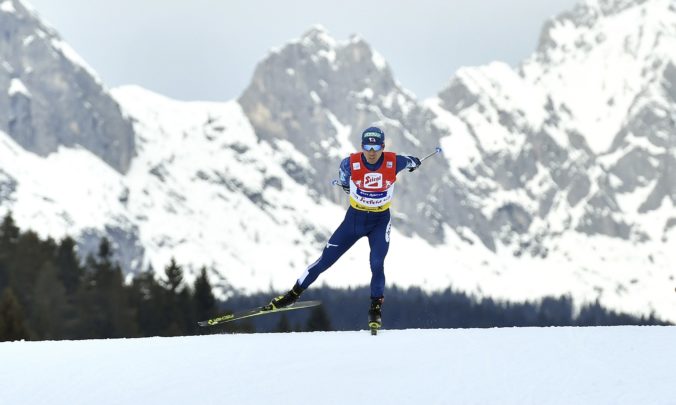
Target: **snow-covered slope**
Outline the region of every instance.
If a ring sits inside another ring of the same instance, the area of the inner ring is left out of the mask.
[[[325,223],[312,222],[309,218],[328,218],[341,216],[340,208],[318,196],[308,196],[305,189],[285,173],[282,166],[293,165],[300,170],[313,170],[306,163],[307,159],[289,144],[279,143],[280,151],[274,151],[269,144],[259,142],[237,103],[186,103],[170,100],[137,87],[115,89],[114,94],[134,120],[138,138],[138,154],[127,176],[128,194],[127,209],[139,226],[139,239],[151,263],[167,263],[172,256],[182,263],[207,266],[236,287],[252,290],[268,287],[272,281],[278,287],[285,276],[287,285],[292,282],[287,269],[302,269],[310,258],[312,243],[322,242],[330,231]]]
[[[287,173],[290,165],[300,166],[295,172],[314,172],[305,157],[287,141],[277,140],[271,144],[257,139],[237,103],[213,104],[175,102],[133,86],[113,91],[117,100],[134,119],[139,139],[139,155],[130,169],[127,208],[138,226],[140,244],[146,248],[146,258],[152,263],[166,264],[171,256],[184,263],[210,266],[216,279],[226,281],[239,289],[253,291],[268,288],[286,289],[317,256],[329,235],[342,220],[346,201],[338,206],[297,182]],[[624,241],[598,236],[594,244],[589,244],[589,237],[575,233],[565,234],[548,257],[526,255],[515,257],[511,250],[504,249],[493,252],[481,243],[470,243],[446,227],[447,243],[433,246],[418,235],[401,235],[395,218],[391,246],[387,261],[388,282],[402,286],[420,286],[431,291],[453,286],[462,290],[506,300],[535,299],[549,295],[571,295],[580,303],[599,298],[603,304],[618,310],[647,314],[653,310],[667,318],[674,311],[673,290],[666,287],[672,274],[670,253],[654,256],[651,276],[637,282],[636,268],[645,264],[646,258],[626,250]],[[322,277],[320,282],[343,287],[367,284],[370,277],[367,240],[362,240]],[[611,274],[599,270],[609,265],[614,269]],[[402,173],[404,186],[411,178]]]
[[[118,404],[122,403],[169,404],[258,404],[285,401],[297,404],[492,404],[673,404],[673,377],[676,372],[676,330],[672,327],[597,327],[593,328],[525,328],[470,330],[400,330],[384,331],[374,338],[366,332],[340,332],[201,336],[197,337],[45,342],[0,342],[0,394],[4,404]]]
[[[126,171],[134,154],[134,134],[130,123],[122,117],[120,110],[96,74],[78,54],[65,42],[61,39],[56,31],[41,20],[37,12],[21,0],[0,0],[0,25],[2,32],[0,39],[0,129],[12,138],[25,149],[44,157],[57,151],[60,146],[73,147],[82,147],[92,152],[120,172]]]
[[[647,308],[655,304],[649,296],[660,293],[662,303],[672,307],[674,278],[673,259],[675,184],[670,169],[676,162],[674,119],[676,100],[673,90],[676,12],[673,2],[662,0],[630,1],[583,1],[572,11],[559,16],[544,27],[538,50],[516,70],[497,62],[482,67],[461,69],[436,99],[425,101],[452,135],[443,139],[455,179],[469,191],[467,198],[492,225],[489,232],[496,237],[496,251],[546,258],[545,269],[551,264],[567,265],[571,274],[577,274],[580,282],[595,290],[602,301],[617,302],[644,296]]]

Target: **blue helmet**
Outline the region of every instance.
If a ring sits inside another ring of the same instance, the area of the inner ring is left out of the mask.
[[[376,127],[369,127],[363,131],[362,136],[362,145],[383,145],[385,141],[385,134],[380,128]]]

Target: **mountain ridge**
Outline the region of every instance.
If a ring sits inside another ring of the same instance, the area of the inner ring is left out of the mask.
[[[0,130],[9,135],[25,149],[44,157],[54,153],[60,146],[71,147],[81,146],[89,150],[121,173],[126,172],[134,155],[134,134],[130,122],[122,116],[119,106],[112,99],[96,74],[72,48],[60,38],[57,32],[43,23],[34,9],[19,0],[3,0],[0,4],[0,25],[4,32],[0,40],[0,90],[0,103]]]

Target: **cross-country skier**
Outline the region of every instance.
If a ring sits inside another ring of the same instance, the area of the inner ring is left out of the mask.
[[[350,205],[343,221],[327,242],[319,259],[309,266],[300,277],[290,291],[271,300],[267,308],[282,308],[294,303],[304,291],[317,279],[319,275],[331,266],[361,237],[368,237],[370,248],[370,265],[372,274],[370,286],[371,303],[369,311],[369,325],[373,328],[379,328],[381,324],[381,309],[383,302],[385,282],[384,267],[384,260],[389,248],[390,234],[390,209],[397,173],[407,168],[412,171],[418,168],[422,162],[417,157],[398,155],[392,152],[385,152],[385,133],[378,127],[368,127],[361,135],[362,152],[354,153],[341,161],[339,172],[339,182],[343,189],[349,196]]]

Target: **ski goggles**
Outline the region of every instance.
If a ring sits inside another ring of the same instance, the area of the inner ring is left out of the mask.
[[[372,150],[373,151],[380,151],[383,147],[383,145],[375,144],[366,144],[362,145],[363,150],[368,151]]]

